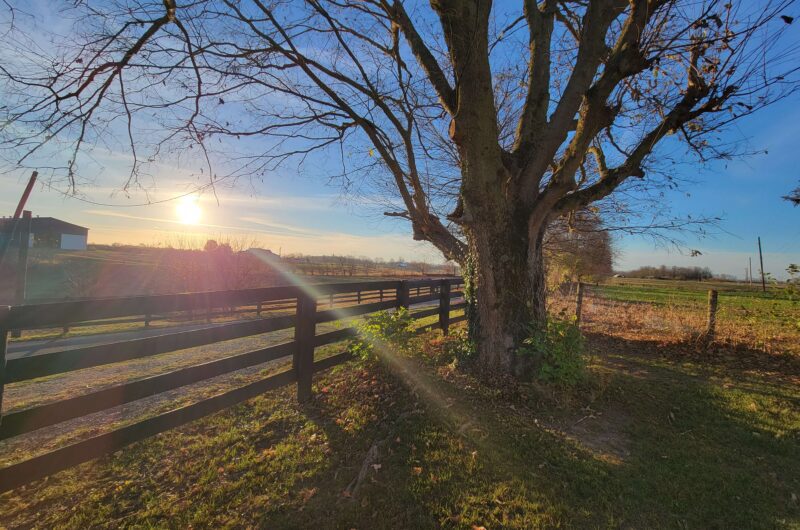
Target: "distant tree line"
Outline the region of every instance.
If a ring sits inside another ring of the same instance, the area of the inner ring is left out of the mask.
[[[707,267],[686,267],[662,265],[658,267],[652,266],[643,266],[623,274],[628,277],[637,278],[647,278],[702,281],[713,278],[713,272]]]

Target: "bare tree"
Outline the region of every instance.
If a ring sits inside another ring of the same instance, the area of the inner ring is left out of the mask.
[[[614,253],[610,232],[605,228],[598,214],[590,210],[582,210],[552,221],[544,234],[543,245],[549,283],[556,286],[565,281],[583,281],[587,279],[597,279],[612,274]]]
[[[57,40],[59,51],[44,51],[19,15],[7,30],[0,69],[4,106],[0,142],[9,161],[46,168],[72,192],[85,183],[80,168],[93,146],[126,144],[133,160],[123,189],[142,185],[150,163],[178,154],[202,161],[206,187],[244,175],[254,178],[289,160],[300,165],[309,157],[339,153],[340,168],[330,170],[346,189],[366,197],[386,196],[388,215],[409,221],[416,239],[432,242],[448,258],[460,263],[474,295],[469,312],[481,364],[488,369],[524,373],[527,364],[514,353],[530,325],[546,319],[543,240],[550,222],[594,203],[672,183],[663,163],[671,152],[686,150],[702,162],[735,152],[716,137],[725,126],[793,92],[797,85],[798,46],[784,35],[792,19],[784,14],[794,0],[543,0],[493,6],[490,0],[431,0],[429,9],[396,0],[188,0],[114,0],[101,4],[77,2],[59,16],[75,22],[71,37]]]

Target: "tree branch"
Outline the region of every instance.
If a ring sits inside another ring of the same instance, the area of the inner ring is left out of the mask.
[[[443,106],[451,116],[456,112],[456,104],[455,93],[440,65],[427,46],[408,15],[401,1],[397,0],[391,6],[387,2],[383,2],[386,10],[393,22],[399,26],[415,57],[424,70],[437,93]]]

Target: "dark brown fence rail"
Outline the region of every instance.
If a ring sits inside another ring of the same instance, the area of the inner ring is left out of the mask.
[[[412,318],[419,319],[438,315],[438,322],[422,327],[421,331],[439,327],[446,333],[450,324],[464,319],[463,315],[451,318],[451,312],[465,308],[463,301],[451,305],[451,300],[462,296],[462,279],[447,278],[431,280],[388,281],[290,286],[259,289],[87,300],[0,307],[0,412],[5,385],[103,365],[133,360],[208,344],[294,328],[294,340],[136,380],[73,397],[0,414],[0,441],[225,374],[291,356],[292,368],[246,385],[67,446],[0,469],[0,493],[122,448],[129,444],[195,420],[256,396],[268,390],[296,383],[298,400],[305,401],[311,396],[313,374],[349,360],[347,351],[314,361],[314,348],[348,339],[357,334],[357,327],[350,327],[320,334],[315,333],[317,324],[346,319],[393,308],[412,308]],[[171,332],[166,327],[163,334],[8,359],[6,354],[9,330],[62,328],[89,323],[99,324],[142,321],[146,327],[158,315],[204,315],[209,323],[214,313],[230,316],[251,312],[253,319],[210,324],[198,329]]]

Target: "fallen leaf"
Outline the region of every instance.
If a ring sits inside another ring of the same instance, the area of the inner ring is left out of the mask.
[[[305,488],[300,491],[300,495],[304,503],[308,502],[317,492],[318,490],[317,486],[312,488]]]
[[[419,475],[422,473],[423,469],[422,467],[413,467],[412,469],[412,473],[415,475]]]

